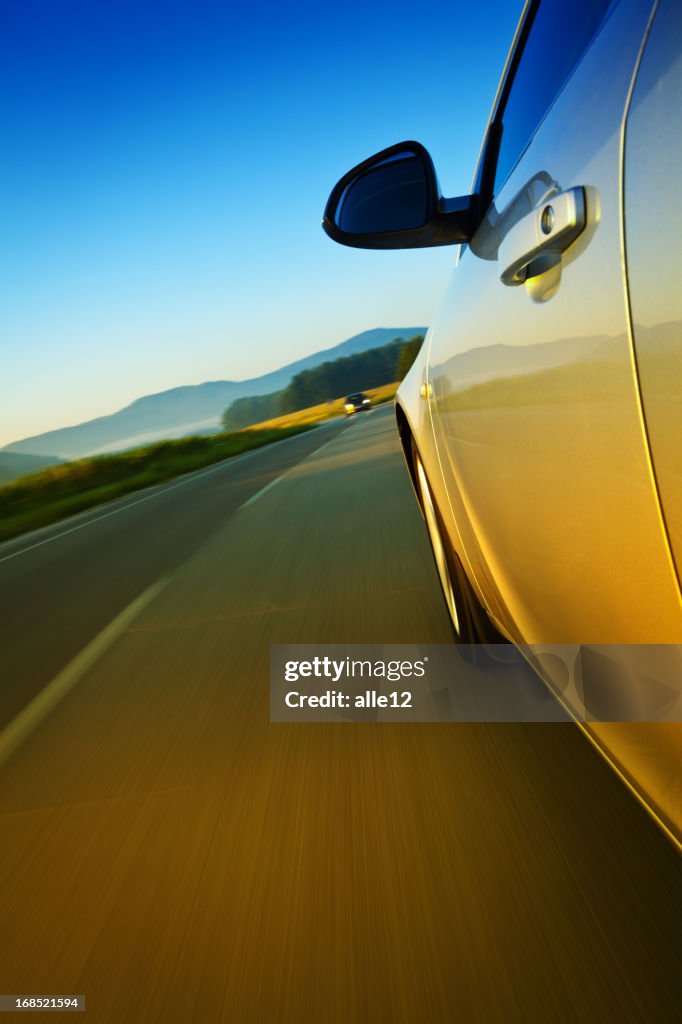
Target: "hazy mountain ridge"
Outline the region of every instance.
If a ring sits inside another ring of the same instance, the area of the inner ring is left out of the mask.
[[[398,337],[405,339],[426,331],[426,327],[371,328],[330,348],[316,352],[268,373],[245,381],[211,381],[196,385],[182,386],[142,397],[115,413],[13,442],[1,451],[72,459],[105,450],[113,450],[118,446],[132,446],[140,435],[146,436],[144,443],[190,431],[202,422],[209,429],[212,420],[217,427],[223,411],[237,398],[271,393],[285,387],[296,373],[319,365],[324,362],[384,345]]]
[[[631,345],[625,333],[616,336],[599,335],[565,338],[525,345],[512,345],[500,343],[477,347],[456,354],[446,361],[448,375],[459,389],[490,380],[548,370],[568,364],[620,360],[624,349]],[[636,347],[640,355],[646,353],[652,356],[668,356],[673,353],[679,360],[682,338],[682,322],[672,321],[649,326],[635,325]],[[431,369],[435,375],[442,374],[441,366],[437,365]]]
[[[523,375],[593,358],[597,352],[603,358],[608,358],[624,340],[603,335],[594,335],[519,346],[498,343],[468,350],[455,355],[446,363],[449,376],[459,389],[489,380],[509,376]],[[437,377],[442,371],[438,365],[431,370]]]

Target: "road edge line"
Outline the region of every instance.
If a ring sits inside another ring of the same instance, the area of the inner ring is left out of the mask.
[[[144,608],[148,606],[167,584],[168,578],[161,578],[144,591],[125,608],[102,630],[60,671],[0,733],[0,767],[6,763],[21,745],[42,723],[70,692],[87,672],[139,614]]]
[[[6,539],[0,542],[0,564],[88,526],[147,501],[153,498],[231,465],[244,461],[271,447],[268,443],[238,454],[224,458],[199,469],[191,470],[178,476],[140,489],[91,507],[66,518]],[[76,523],[72,527],[35,541],[31,544],[2,555],[2,548],[15,544],[20,545],[22,539],[57,529],[61,524]],[[278,440],[274,444],[282,445],[295,440],[307,432],[301,432]],[[109,509],[99,516],[91,515],[99,509]],[[314,429],[336,421],[330,420],[316,425]]]

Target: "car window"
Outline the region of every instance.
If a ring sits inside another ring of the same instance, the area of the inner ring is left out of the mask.
[[[494,183],[494,195],[504,183],[571,74],[618,0],[584,0],[578,5],[562,0],[541,0],[532,20],[520,58],[501,108],[501,134]]]

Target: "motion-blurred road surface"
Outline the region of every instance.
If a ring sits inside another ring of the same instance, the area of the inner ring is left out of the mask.
[[[270,724],[268,716],[268,652],[272,642],[450,642],[450,633],[425,533],[402,463],[390,409],[379,409],[348,424],[337,423],[119,502],[0,547],[2,618],[0,736],[0,991],[9,994],[85,994],[91,1022],[444,1022],[659,1022],[679,1020],[682,876],[679,854],[574,725]]]

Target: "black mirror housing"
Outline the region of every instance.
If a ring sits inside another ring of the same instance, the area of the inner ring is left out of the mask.
[[[359,164],[341,178],[330,194],[322,222],[323,229],[335,241],[348,246],[369,249],[395,249],[428,247],[469,242],[477,225],[478,211],[477,195],[445,200],[440,195],[435,169],[429,153],[419,142],[406,141],[385,149]]]

